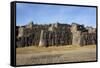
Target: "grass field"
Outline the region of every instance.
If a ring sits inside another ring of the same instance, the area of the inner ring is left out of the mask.
[[[96,45],[89,45],[81,47],[76,45],[69,45],[67,46],[57,46],[59,47],[55,46],[47,47],[48,48],[44,47],[39,47],[33,46],[21,48],[16,48],[16,61],[17,65],[21,65],[36,64],[41,64],[56,63],[71,62],[87,61],[95,61],[96,59]]]

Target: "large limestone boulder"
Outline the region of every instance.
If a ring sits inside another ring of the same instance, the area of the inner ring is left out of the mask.
[[[44,30],[41,30],[40,39],[39,46],[44,46],[44,48],[47,44],[46,40],[46,36]]]

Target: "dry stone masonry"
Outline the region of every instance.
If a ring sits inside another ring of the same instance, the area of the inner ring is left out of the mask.
[[[84,27],[86,26],[78,24],[74,23],[70,24],[72,25],[66,24],[61,24],[57,22],[58,23],[50,24],[46,24],[42,25],[41,23],[41,25],[35,24],[32,22],[31,21],[28,25],[20,26],[16,26],[16,32],[17,32],[16,36],[17,34],[16,39],[17,39],[16,46],[17,47],[33,46],[42,46],[46,47],[51,46],[57,46],[72,45],[78,45],[82,46],[87,45],[91,45],[96,44],[96,28],[88,27]]]

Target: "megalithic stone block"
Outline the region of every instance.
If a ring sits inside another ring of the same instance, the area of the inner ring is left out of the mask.
[[[77,32],[73,33],[72,45],[81,45],[81,39],[82,41],[81,36],[81,31],[75,31]]]
[[[44,46],[44,48],[47,44],[46,40],[46,36],[44,30],[41,30],[40,39],[39,46]]]

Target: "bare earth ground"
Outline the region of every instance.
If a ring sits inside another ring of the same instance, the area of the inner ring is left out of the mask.
[[[16,51],[16,64],[19,65],[24,65],[37,64],[41,64],[56,63],[71,62],[87,61],[95,61],[96,59],[96,45],[91,45],[80,47],[81,46],[69,45],[67,46],[58,46],[60,47],[55,46],[47,47],[48,48],[42,47],[37,47],[33,46],[21,48],[17,48]]]

